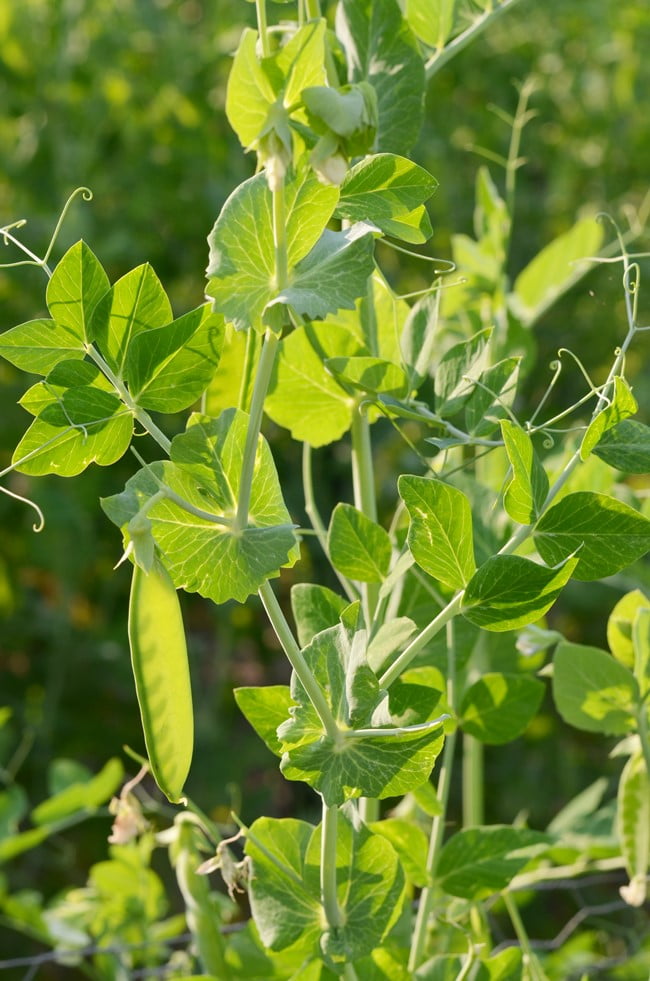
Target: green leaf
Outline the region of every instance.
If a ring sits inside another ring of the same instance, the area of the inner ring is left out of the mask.
[[[647,894],[647,874],[650,867],[650,780],[642,753],[638,753],[631,757],[626,764],[620,779],[617,798],[617,831],[622,853],[630,880],[630,884],[620,890],[622,896],[630,905],[639,907],[644,904]]]
[[[428,839],[422,829],[413,823],[404,819],[396,818],[387,818],[368,824],[369,829],[374,833],[385,837],[392,845],[398,855],[408,880],[417,886],[423,888],[428,884],[426,871],[428,847]]]
[[[328,548],[329,556],[335,568],[344,575],[361,582],[381,582],[386,576],[390,563],[392,547],[389,536],[385,530],[351,505],[339,502],[333,511],[328,532]]]
[[[215,302],[215,308],[233,322],[238,329],[254,328],[262,331],[262,316],[268,304],[278,293],[275,277],[275,259],[272,211],[272,197],[265,174],[261,173],[241,184],[228,198],[208,238],[210,249],[207,293]],[[310,251],[318,241],[334,210],[339,194],[337,187],[321,185],[312,171],[303,170],[284,186],[287,253],[290,283],[293,278],[292,270]]]
[[[84,344],[75,331],[52,320],[38,319],[17,326],[0,334],[0,355],[20,369],[34,373],[46,375],[59,362],[74,357],[75,353],[81,358],[85,352]]]
[[[306,822],[293,819],[276,819],[261,817],[253,823],[246,836],[246,851],[251,863],[251,875],[249,881],[249,895],[252,914],[264,946],[273,950],[281,950],[300,940],[300,947],[309,950],[315,948],[322,929],[321,920],[322,913],[318,883],[305,877],[305,866],[307,850],[314,831],[314,827]]]
[[[226,97],[226,114],[242,145],[248,148],[259,148],[260,138],[268,132],[276,119],[283,119],[278,109],[287,110],[300,100],[300,94],[304,88],[325,82],[324,53],[325,22],[321,20],[306,24],[296,32],[284,47],[269,57],[260,59],[257,52],[258,40],[257,32],[250,29],[244,30],[229,76]]]
[[[337,216],[353,221],[365,221],[370,222],[389,234],[393,234],[395,227],[392,222],[405,219],[428,200],[437,186],[437,182],[427,171],[405,158],[392,154],[383,153],[368,157],[357,164],[350,170],[340,189],[341,195],[336,210]],[[391,231],[385,224],[389,224]]]
[[[366,393],[391,395],[399,398],[406,396],[408,389],[408,381],[403,369],[392,363],[378,358],[364,357],[354,357],[350,358],[331,358],[326,360],[325,367],[340,381]]]
[[[650,606],[650,598],[646,597],[642,591],[637,589],[624,595],[615,606],[609,617],[607,625],[607,638],[610,649],[615,658],[627,667],[633,670],[635,662],[635,654],[632,636],[633,626],[637,614],[642,608]]]
[[[523,975],[523,955],[520,947],[509,947],[493,955],[481,963],[479,971],[476,977],[476,981],[520,981]]]
[[[81,472],[93,462],[103,466],[110,465],[121,457],[129,446],[133,430],[133,420],[131,414],[123,405],[99,370],[87,361],[63,361],[54,367],[45,381],[40,382],[27,392],[21,401],[25,408],[37,416],[17,446],[13,456],[14,463],[20,472],[38,475],[53,473],[63,476],[72,476]]]
[[[360,820],[354,812],[347,809],[339,813],[337,825],[336,861],[337,865],[337,897],[340,908],[344,911],[345,921],[342,926],[325,934],[321,942],[326,955],[344,964],[369,955],[377,948],[399,917],[405,897],[405,879],[396,851],[387,836],[372,833]],[[315,830],[308,848],[306,878],[315,884],[320,878],[322,825]]]
[[[125,531],[128,523],[163,485],[206,516],[190,513],[173,499],[162,498],[147,510],[154,538],[175,585],[189,592],[195,591],[219,604],[231,598],[242,602],[267,579],[278,575],[280,567],[294,564],[297,557],[294,530],[284,503],[271,453],[266,441],[260,437],[253,476],[248,527],[239,535],[233,535],[228,526],[211,520],[210,516],[232,518],[236,510],[243,453],[249,421],[248,414],[232,409],[224,411],[216,420],[193,414],[186,430],[172,441],[171,462],[158,462],[138,472],[127,484],[124,493],[103,500],[102,505],[111,520]]]
[[[373,87],[377,97],[379,120],[375,150],[400,154],[408,152],[418,138],[423,115],[424,69],[416,39],[404,18],[395,0],[342,0],[337,9],[336,32],[345,50],[349,67],[348,82],[368,81]]]
[[[573,577],[579,580],[588,581],[612,575],[644,556],[650,547],[650,520],[631,507],[614,498],[586,491],[569,494],[544,513],[534,530],[535,544],[544,561],[551,565],[559,563],[573,553],[577,553],[579,561]]]
[[[583,438],[580,448],[580,457],[584,462],[599,442],[603,434],[611,429],[624,419],[636,413],[638,406],[627,383],[623,377],[617,376],[614,380],[614,392],[608,406],[599,413],[590,424]]]
[[[592,647],[564,642],[557,647],[554,658],[553,695],[559,713],[570,725],[583,730],[618,735],[627,735],[636,729],[635,710],[640,696],[638,684],[631,672],[605,651]]]
[[[516,278],[513,289],[513,304],[516,314],[525,326],[530,326],[565,292],[583,275],[583,267],[576,263],[585,257],[597,255],[603,239],[603,228],[593,217],[580,219],[568,232],[561,235],[540,251]]]
[[[407,0],[406,7],[406,17],[415,34],[429,46],[436,49],[442,49],[453,31],[456,0]]]
[[[320,896],[321,829],[296,820],[260,818],[251,826],[247,835],[246,852],[251,861],[250,894],[252,912],[263,943],[272,950],[283,950],[293,944],[316,955],[318,940],[328,957],[349,962],[368,955],[381,941],[399,915],[403,903],[404,879],[395,850],[386,838],[372,833],[360,822],[348,820],[342,812],[337,823],[336,861],[337,899],[345,914],[345,923],[335,931],[325,931]]]
[[[164,289],[149,263],[137,267],[126,274],[100,299],[94,309],[89,326],[89,340],[96,341],[108,365],[121,377],[124,371],[129,345],[138,334],[152,328],[163,327],[173,319],[172,309]]]
[[[293,704],[289,687],[285,685],[275,685],[262,687],[242,687],[234,689],[235,700],[242,713],[273,754],[282,756],[282,746],[276,734],[276,730],[289,716],[289,709]]]
[[[531,524],[539,517],[549,491],[549,483],[547,475],[535,452],[531,438],[525,431],[506,418],[500,422],[507,455],[514,474],[504,490],[504,505],[507,512],[514,520],[526,525]]]
[[[123,781],[124,771],[121,761],[117,758],[111,758],[99,773],[84,782],[76,782],[66,787],[33,809],[31,817],[34,824],[40,826],[57,822],[79,811],[93,812],[108,801]]]
[[[619,423],[611,429],[605,431],[593,451],[597,456],[610,466],[627,473],[644,474],[650,472],[650,428],[639,421],[627,419]]]
[[[255,374],[263,341],[262,337],[254,332],[237,331],[231,323],[226,323],[220,358],[216,371],[213,375],[205,393],[205,414],[216,417],[225,409],[236,406],[244,411],[250,410]]]
[[[461,589],[469,582],[476,569],[473,552],[472,523],[469,501],[459,490],[438,480],[403,475],[399,478],[398,489],[409,513],[410,521],[408,536],[409,547],[417,563],[425,572],[454,589]]]
[[[385,713],[381,711],[382,725],[375,726],[372,715],[384,700],[375,675],[366,661],[364,632],[354,634],[340,624],[317,634],[303,652],[341,730],[336,741],[325,732],[307,694],[296,676],[292,677],[291,695],[297,704],[291,711],[292,718],[278,729],[278,736],[285,747],[281,768],[288,780],[303,780],[319,791],[328,805],[363,796],[381,798],[400,795],[422,784],[428,777],[442,744],[442,728],[434,722],[406,730],[383,724]]]
[[[421,244],[427,241],[433,235],[433,230],[429,216],[423,204],[410,213],[393,218],[383,219],[381,227],[385,234],[393,238],[400,239],[411,244]]]
[[[545,687],[539,680],[526,675],[510,675],[499,673],[486,673],[464,693],[460,708],[460,724],[463,731],[488,744],[499,745],[515,739],[523,733],[536,714],[544,695]]]
[[[348,605],[348,601],[327,587],[306,583],[298,583],[291,588],[291,607],[296,624],[299,643],[302,648],[310,643],[314,636],[323,630],[336,625],[342,612]]]
[[[486,437],[495,429],[500,419],[506,416],[506,410],[512,406],[516,397],[521,357],[508,357],[488,368],[480,374],[478,381],[465,405],[466,432],[478,437]]]
[[[576,568],[578,562],[577,558],[570,558],[558,568],[548,568],[519,556],[497,554],[481,565],[467,586],[463,602],[462,613],[471,622],[485,629],[499,632],[519,628],[537,620],[547,612]]]
[[[98,259],[84,241],[79,241],[68,250],[56,266],[49,281],[46,296],[49,311],[55,321],[72,332],[82,342],[91,340],[90,324],[93,313],[99,301],[109,289],[110,285],[108,278]]]
[[[417,630],[416,625],[407,617],[399,617],[383,622],[379,627],[368,644],[367,653],[368,662],[374,671],[379,674],[387,668],[393,655],[401,651]]]
[[[475,381],[487,366],[488,344],[492,332],[491,328],[486,328],[466,341],[461,342],[451,347],[441,359],[435,372],[436,412],[443,417],[452,416],[462,408],[469,398],[475,386]]]
[[[282,340],[279,355],[276,361],[265,406],[267,413],[273,421],[289,429],[294,439],[307,442],[314,447],[325,445],[339,438],[350,428],[357,401],[332,377],[323,364],[330,357],[344,357],[368,354],[358,341],[347,329],[328,324],[312,324],[295,330]]]
[[[442,848],[435,869],[435,877],[439,887],[449,894],[477,902],[505,889],[511,881],[549,841],[546,835],[529,829],[495,825],[464,829],[456,833]]]
[[[286,287],[268,304],[270,316],[276,304],[287,304],[298,314],[313,319],[321,319],[341,308],[354,309],[355,303],[366,291],[368,278],[374,270],[374,235],[367,225],[358,222],[345,231],[337,232],[325,230],[309,254],[296,265]]]
[[[440,293],[423,296],[410,310],[404,326],[400,341],[401,354],[408,368],[409,382],[409,391],[417,390],[428,375],[434,354],[436,340],[435,333],[438,321]]]
[[[224,337],[224,323],[222,317],[211,312],[210,306],[206,304],[193,310],[163,327],[151,329],[136,336],[128,348],[125,373],[131,395],[138,405],[146,409],[163,412],[176,412],[191,406],[205,390],[218,366]]]

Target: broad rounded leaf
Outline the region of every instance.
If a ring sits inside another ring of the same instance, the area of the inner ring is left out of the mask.
[[[589,581],[612,575],[644,556],[650,547],[650,520],[631,507],[614,498],[586,491],[571,493],[544,513],[534,530],[535,543],[543,560],[552,566],[576,552],[579,562],[573,576],[578,580]]]
[[[564,642],[558,645],[554,658],[553,695],[558,710],[567,723],[582,730],[619,735],[626,735],[635,730],[635,712],[640,696],[637,681],[629,670],[605,651],[592,647]]]

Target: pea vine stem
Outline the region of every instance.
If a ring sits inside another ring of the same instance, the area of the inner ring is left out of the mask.
[[[270,584],[268,580],[259,588],[259,595],[274,630],[292,667],[305,690],[328,736],[338,742],[339,731],[337,724],[324,695],[305,659],[296,641]]]
[[[328,924],[332,929],[336,929],[344,925],[345,917],[339,905],[337,895],[337,846],[338,814],[339,810],[337,805],[327,805],[323,800],[322,815],[321,859],[320,871],[321,895],[323,907]]]
[[[438,781],[437,793],[441,812],[433,818],[430,836],[426,868],[428,883],[432,881],[436,862],[443,838],[450,792],[452,772],[457,736],[457,729],[446,735]],[[414,972],[422,961],[424,955],[429,919],[433,908],[434,894],[431,885],[427,885],[421,893],[409,957],[408,968],[409,972]],[[447,697],[450,707],[454,707],[456,684],[456,666],[455,643],[453,621],[446,623],[447,641]]]

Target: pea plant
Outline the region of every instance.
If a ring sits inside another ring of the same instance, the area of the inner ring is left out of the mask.
[[[517,2],[408,0],[405,13],[395,0],[341,0],[329,25],[315,0],[299,0],[297,18],[269,25],[264,0],[257,0],[257,30],[244,29],[230,72],[225,111],[243,147],[257,157],[257,173],[231,192],[210,232],[205,304],[175,318],[162,284],[147,263],[112,283],[89,245],[78,241],[55,265],[31,252],[10,224],[2,235],[45,272],[49,315],[7,330],[0,338],[0,354],[19,369],[42,376],[19,401],[33,419],[4,474],[75,476],[92,464],[109,467],[132,448],[134,475],[100,506],[123,535],[123,560],[133,565],[128,637],[146,750],[141,762],[178,812],[172,827],[153,836],[131,780],[113,801],[112,860],[95,867],[88,890],[49,910],[70,955],[106,930],[112,864],[137,891],[154,845],[167,844],[185,905],[191,943],[169,977],[323,979],[540,979],[561,976],[530,943],[521,899],[541,885],[595,871],[620,871],[620,895],[633,910],[645,902],[650,851],[650,600],[640,589],[626,592],[609,619],[609,652],[567,641],[543,619],[567,583],[613,577],[642,558],[650,546],[648,504],[621,475],[648,472],[650,429],[641,422],[626,371],[626,353],[644,329],[637,316],[642,254],[629,251],[645,215],[604,245],[604,223],[584,216],[510,280],[507,274],[520,143],[533,86],[523,83],[510,128],[503,196],[486,166],[476,180],[475,237],[455,235],[450,261],[418,253],[428,274],[424,288],[399,296],[382,270],[382,261],[426,244],[433,234],[426,205],[436,189],[436,178],[407,157],[421,130],[426,86],[447,60]],[[193,752],[193,706],[179,589],[222,604],[258,595],[292,670],[290,685],[239,688],[236,703],[290,780],[308,784],[321,804],[321,822],[262,816],[223,841],[218,827],[184,794]],[[618,738],[616,752],[625,759],[615,799],[604,801],[607,780],[582,791],[545,829],[485,823],[483,745],[505,745],[522,734],[538,713],[549,675],[559,715],[576,728]],[[532,327],[559,297],[601,260],[620,267],[627,319],[605,381],[595,384],[575,353],[561,349],[537,408],[527,408],[520,385],[533,368]],[[141,961],[133,919],[111,927],[126,947],[98,954],[88,976],[120,979],[136,966],[166,963],[164,942],[178,925],[153,904],[146,927],[159,946]],[[65,811],[104,801],[121,777],[120,768],[68,788],[0,853],[5,859],[44,839]],[[289,513],[263,426],[264,414],[301,445],[305,521]],[[349,448],[352,496],[324,515],[314,475],[314,456],[339,442]],[[328,584],[298,581],[290,590],[290,617],[272,582],[317,547]],[[239,931],[226,928],[235,906],[210,890],[209,874],[220,869],[232,894],[246,893],[251,916]],[[557,379],[574,369],[581,385],[575,403],[559,409],[552,399]],[[394,436],[396,471],[377,482],[378,446]],[[450,827],[450,790],[461,771],[462,822]],[[500,947],[492,929],[497,915],[511,924],[515,942]],[[167,436],[165,417],[192,410],[181,433]]]

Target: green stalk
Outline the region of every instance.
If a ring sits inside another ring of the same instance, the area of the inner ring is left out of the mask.
[[[432,55],[425,64],[427,82],[449,61],[464,48],[495,19],[516,5],[520,0],[503,0],[498,6],[486,9],[484,13],[475,19],[465,31],[458,35],[444,47]]]
[[[345,916],[339,905],[337,895],[337,841],[338,805],[327,805],[323,800],[322,814],[321,861],[320,874],[322,903],[328,925],[333,929],[337,929],[345,924]]]
[[[251,403],[249,427],[247,431],[243,457],[236,516],[233,523],[233,534],[241,533],[247,526],[254,470],[262,419],[264,403],[280,339],[273,331],[267,329],[257,371]]]
[[[523,956],[524,979],[528,978],[532,981],[549,981],[531,947],[529,938],[515,902],[509,892],[503,892],[502,897],[521,947]]]
[[[210,896],[209,882],[206,876],[198,875],[196,869],[200,863],[200,858],[196,847],[193,827],[189,821],[178,821],[179,849],[174,862],[174,866],[179,887],[184,900],[187,923],[193,938],[203,970],[225,981],[229,981],[232,976],[225,959],[224,943],[219,928],[219,923]]]
[[[354,412],[351,431],[352,445],[352,475],[355,507],[373,521],[377,522],[377,509],[375,492],[372,449],[368,419],[358,409]],[[370,627],[378,600],[380,583],[363,583],[362,594],[366,625]]]
[[[256,10],[259,36],[261,41],[262,57],[265,58],[270,56],[271,52],[269,40],[265,0],[255,0],[256,4]]]
[[[256,363],[259,346],[260,337],[255,330],[249,330],[247,334],[246,343],[244,369],[242,373],[238,398],[238,408],[243,411],[247,412],[250,410],[249,399],[249,393],[251,386],[251,379]]]
[[[296,674],[306,691],[315,710],[319,717],[328,736],[337,743],[339,739],[339,730],[335,719],[321,689],[313,675],[296,641],[276,598],[270,583],[266,581],[259,589],[259,594],[270,621],[290,663]]]
[[[167,437],[156,425],[146,411],[137,405],[123,383],[114,373],[101,355],[93,345],[89,344],[85,346],[87,353],[112,384],[121,400],[146,431],[152,436],[167,455],[169,455],[171,443]]]
[[[451,780],[457,735],[457,730],[453,729],[445,738],[437,790],[437,794],[440,805],[440,813],[433,818],[426,866],[427,878],[432,880],[444,833],[451,784]],[[431,887],[426,887],[421,894],[411,946],[408,966],[409,972],[415,972],[422,960],[425,950],[427,931],[433,904],[434,895]],[[456,661],[455,640],[453,622],[449,621],[446,625],[447,651],[447,697],[449,706],[454,710],[456,695]]]
[[[307,17],[308,20],[319,19],[321,15],[320,6],[319,0],[305,0],[305,4]]]
[[[455,596],[427,627],[423,629],[405,649],[402,653],[384,673],[379,680],[380,688],[388,688],[401,674],[425,645],[443,629],[460,611],[465,591],[461,591]]]

